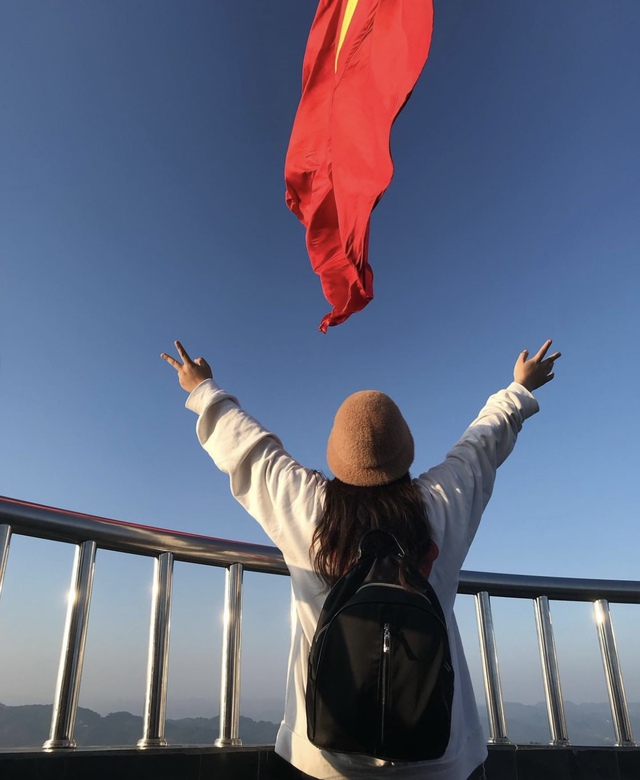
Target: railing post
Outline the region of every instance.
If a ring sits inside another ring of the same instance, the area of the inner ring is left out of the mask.
[[[616,739],[616,747],[631,747],[636,745],[633,737],[616,642],[611,619],[608,600],[604,599],[594,601],[594,612],[606,680]]]
[[[475,597],[477,620],[481,654],[490,733],[488,743],[493,744],[511,744],[507,734],[497,652],[490,600],[488,592],[484,591],[477,593]]]
[[[215,745],[219,747],[232,745],[236,746],[242,744],[239,734],[240,700],[241,642],[242,610],[242,588],[243,568],[242,564],[234,563],[229,566],[226,573],[225,590],[224,625],[220,703],[220,727],[219,738],[215,740]]]
[[[81,679],[95,565],[96,545],[95,541],[86,541],[76,547],[72,577],[68,598],[68,606],[55,695],[53,707],[50,737],[43,745],[44,749],[65,748],[75,748],[76,744],[73,735]]]
[[[561,685],[549,603],[547,596],[540,596],[534,600],[534,609],[536,620],[540,657],[542,669],[549,725],[551,737],[550,744],[556,746],[568,746],[569,744]]]
[[[136,743],[139,748],[166,746],[167,742],[164,736],[165,727],[169,645],[170,637],[170,618],[172,581],[174,557],[172,553],[165,552],[158,556],[154,562],[154,579],[149,638],[147,672],[146,696],[143,726],[143,737]]]
[[[0,597],[1,595],[8,557],[11,534],[11,526],[3,523],[0,527]]]

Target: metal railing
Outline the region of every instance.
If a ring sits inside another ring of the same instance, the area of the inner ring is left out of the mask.
[[[80,514],[0,497],[0,596],[12,533],[76,545],[50,733],[43,747],[50,750],[76,747],[73,735],[83,663],[97,548],[155,558],[153,598],[151,610],[143,732],[137,744],[141,748],[167,745],[164,737],[172,578],[174,560],[226,568],[220,708],[220,730],[215,746],[239,745],[240,662],[242,623],[242,582],[244,570],[287,576],[288,570],[280,553],[275,548],[171,531]],[[502,695],[497,648],[491,609],[491,596],[532,600],[534,606],[547,710],[552,746],[569,746],[549,600],[592,602],[602,658],[617,747],[635,746],[610,612],[609,602],[640,604],[640,582],[526,576],[462,571],[458,592],[475,597],[491,744],[509,743]]]

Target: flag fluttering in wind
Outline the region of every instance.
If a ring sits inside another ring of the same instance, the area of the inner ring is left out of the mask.
[[[413,90],[428,56],[433,26],[433,0],[320,0],[307,43],[303,67],[303,89],[291,136],[285,165],[286,203],[305,226],[307,247],[313,270],[320,276],[323,292],[333,309],[321,321],[320,331],[341,323],[373,299],[373,276],[368,260],[370,216],[394,175],[389,145],[392,125]]]

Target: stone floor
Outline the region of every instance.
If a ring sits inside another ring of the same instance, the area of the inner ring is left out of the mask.
[[[271,746],[244,746],[240,748],[217,748],[205,746],[171,746],[140,751],[132,748],[89,749],[85,748],[64,752],[46,752],[29,749],[17,749],[0,753],[0,779],[5,780],[267,780],[279,775],[277,761]],[[640,748],[599,748],[579,747],[553,748],[533,746],[490,746],[487,764],[487,780],[640,780]]]

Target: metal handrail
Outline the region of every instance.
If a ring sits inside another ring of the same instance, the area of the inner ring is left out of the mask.
[[[458,589],[459,594],[474,595],[482,591],[488,592],[490,596],[501,597],[534,599],[544,595],[553,600],[565,601],[592,602],[600,598],[606,598],[612,602],[619,603],[640,604],[640,581],[576,578],[524,575],[470,571],[462,571]]]
[[[242,571],[288,575],[288,570],[281,554],[276,548],[138,525],[0,497],[0,596],[12,533],[77,545],[49,740],[45,744],[46,749],[74,748],[73,731],[81,676],[96,549],[102,549],[153,557],[156,563],[149,646],[145,715],[140,748],[165,745],[164,732],[172,573],[174,560],[219,567],[227,570],[223,643],[223,658],[219,736],[215,745],[239,745],[240,657],[242,610]],[[491,612],[491,597],[527,598],[534,603],[552,746],[569,745],[549,605],[549,600],[593,602],[617,746],[635,746],[633,738],[613,627],[608,607],[610,602],[640,604],[640,582],[549,577],[462,571],[457,592],[475,596],[489,720],[491,743],[508,743],[496,643]]]
[[[21,535],[55,541],[79,544],[88,540],[96,541],[97,548],[154,557],[166,552],[172,553],[176,561],[225,567],[230,563],[242,563],[244,570],[285,575],[289,573],[281,553],[273,547],[204,536],[114,520],[21,501],[0,496],[0,524],[7,524],[13,527],[13,531]]]

